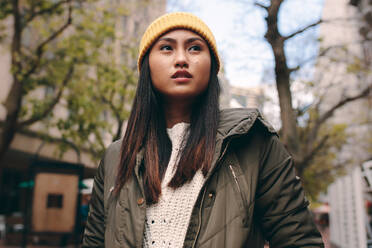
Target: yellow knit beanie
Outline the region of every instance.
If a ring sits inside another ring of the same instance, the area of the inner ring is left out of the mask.
[[[149,25],[142,37],[140,44],[138,62],[137,60],[138,69],[140,72],[142,60],[147,52],[151,47],[156,40],[162,35],[169,31],[176,29],[187,29],[192,31],[198,34],[205,39],[208,44],[210,48],[211,52],[213,52],[217,61],[217,72],[219,71],[220,65],[220,60],[217,49],[216,45],[216,41],[211,31],[205,23],[201,19],[194,15],[190,13],[182,12],[176,12],[172,13],[166,14],[158,18]]]

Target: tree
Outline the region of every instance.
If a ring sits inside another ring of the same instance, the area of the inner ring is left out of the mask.
[[[134,89],[137,79],[136,65],[132,63],[136,55],[137,39],[128,34],[130,42],[118,43],[117,30],[120,23],[119,17],[130,15],[130,11],[119,1],[112,3],[98,2],[94,0],[28,1],[10,1],[1,2],[0,16],[3,24],[10,19],[14,19],[14,33],[10,42],[11,48],[13,85],[5,102],[7,116],[1,127],[0,159],[8,149],[16,132],[23,132],[60,145],[60,156],[69,148],[75,149],[80,161],[80,151],[87,152],[96,160],[101,156],[107,144],[120,137],[124,122],[128,117],[131,101],[134,96]],[[28,128],[37,122],[40,128]],[[2,42],[6,45],[6,37],[2,37]],[[40,90],[47,93],[40,97]],[[58,112],[58,108],[63,108],[62,114]],[[138,4],[143,4],[141,0]]]
[[[55,118],[50,122],[50,126],[57,126],[62,138],[70,141],[93,156],[93,160],[98,160],[102,155],[108,144],[121,137],[124,121],[128,118],[137,80],[137,72],[135,60],[137,53],[137,38],[127,34],[133,41],[116,43],[123,38],[118,36],[119,25],[123,16],[129,16],[131,12],[120,3],[103,3],[95,7],[93,5],[82,17],[79,23],[79,29],[90,31],[83,35],[79,32],[69,38],[65,45],[72,54],[86,49],[87,44],[93,45],[87,51],[94,51],[95,55],[91,54],[85,64],[78,67],[75,80],[71,82],[69,90],[65,95],[66,104],[65,108],[69,110],[69,116]],[[62,148],[66,146],[62,143]]]
[[[369,96],[372,88],[372,83],[368,82],[366,86],[357,93],[353,95],[346,95],[337,102],[324,111],[319,109],[323,99],[321,97],[316,100],[313,105],[308,106],[304,109],[299,109],[295,110],[293,106],[293,96],[291,90],[291,75],[302,67],[300,64],[292,68],[288,68],[288,56],[284,50],[285,42],[314,27],[325,21],[319,20],[304,27],[288,35],[282,35],[279,30],[278,25],[278,15],[284,0],[272,0],[265,3],[255,2],[255,5],[265,10],[267,15],[265,19],[267,27],[265,38],[270,45],[275,59],[275,81],[279,97],[280,113],[282,127],[280,131],[282,140],[294,159],[294,163],[299,176],[304,178],[305,187],[311,193],[314,198],[319,191],[324,189],[325,185],[319,185],[319,181],[313,182],[314,178],[321,176],[328,177],[326,181],[329,183],[333,179],[332,172],[335,168],[333,162],[335,155],[342,147],[334,144],[342,144],[346,142],[345,131],[345,126],[341,125],[334,125],[330,127],[329,121],[337,110],[352,102]],[[306,113],[307,115],[305,122],[300,125],[298,119]],[[321,56],[327,53],[328,49],[321,51]]]
[[[16,132],[41,120],[49,115],[59,101],[67,85],[70,81],[74,73],[76,60],[71,58],[65,60],[64,54],[57,51],[53,54],[47,53],[52,45],[65,33],[71,25],[73,17],[73,10],[79,7],[80,2],[73,0],[49,1],[33,1],[5,0],[0,3],[0,21],[11,20],[13,24],[11,28],[12,32],[10,49],[11,53],[11,65],[12,85],[4,104],[6,111],[6,117],[1,129],[0,142],[0,159],[3,157],[13,139]],[[22,112],[22,105],[26,95],[33,91],[37,86],[51,86],[56,88],[55,93],[42,103],[40,101],[34,102],[31,113]],[[31,40],[25,38],[25,33],[31,36],[31,29],[33,32],[38,25],[43,26],[43,31],[35,45]],[[59,68],[58,73],[50,63],[53,62],[58,63],[59,60],[64,62],[58,64]],[[51,21],[48,25],[47,21]]]
[[[61,153],[72,144],[81,150],[89,153],[95,162],[99,160],[107,146],[112,142],[120,138],[131,108],[131,104],[135,94],[136,85],[138,80],[137,64],[138,46],[141,36],[150,21],[165,12],[165,1],[131,0],[119,0],[107,2],[100,1],[81,10],[79,21],[75,25],[76,32],[68,38],[62,46],[72,56],[78,53],[84,54],[84,62],[76,67],[74,79],[70,82],[68,91],[64,94],[64,108],[69,110],[67,116],[56,116],[47,123],[52,127],[57,127],[61,137]]]

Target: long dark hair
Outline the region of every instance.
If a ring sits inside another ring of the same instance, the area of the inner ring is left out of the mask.
[[[161,193],[161,182],[168,164],[170,157],[172,144],[167,134],[166,125],[161,96],[153,87],[150,73],[149,62],[149,54],[147,53],[142,62],[140,74],[137,89],[127,127],[122,143],[120,162],[116,179],[114,193],[118,194],[123,185],[133,177],[136,163],[136,156],[142,148],[144,153],[143,167],[140,169],[143,174],[145,193],[147,204],[157,203]],[[211,70],[209,83],[207,88],[197,99],[194,103],[190,120],[189,135],[182,150],[175,174],[169,183],[169,187],[176,188],[181,186],[185,183],[191,181],[197,170],[201,169],[204,176],[206,176],[210,168],[212,161],[215,148],[215,140],[218,126],[219,116],[219,101],[220,87],[217,75],[217,66],[216,59],[211,51]]]

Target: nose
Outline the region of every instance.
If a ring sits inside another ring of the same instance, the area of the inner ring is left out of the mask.
[[[175,62],[175,67],[184,68],[188,68],[188,61],[186,53],[183,49],[178,49],[176,53]]]

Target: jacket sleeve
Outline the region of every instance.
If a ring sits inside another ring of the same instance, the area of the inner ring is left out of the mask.
[[[104,247],[104,232],[105,228],[104,223],[104,159],[102,159],[99,165],[97,173],[94,179],[94,183],[93,187],[88,216],[83,238],[82,248],[95,247]]]
[[[281,144],[276,135],[269,135],[264,151],[261,157],[261,164],[256,196],[256,212],[260,217],[259,221],[266,239],[269,241],[270,247],[324,247],[321,236],[314,223],[312,215],[307,207],[309,203],[306,198],[302,187],[300,179],[296,177],[292,159],[282,144]]]

